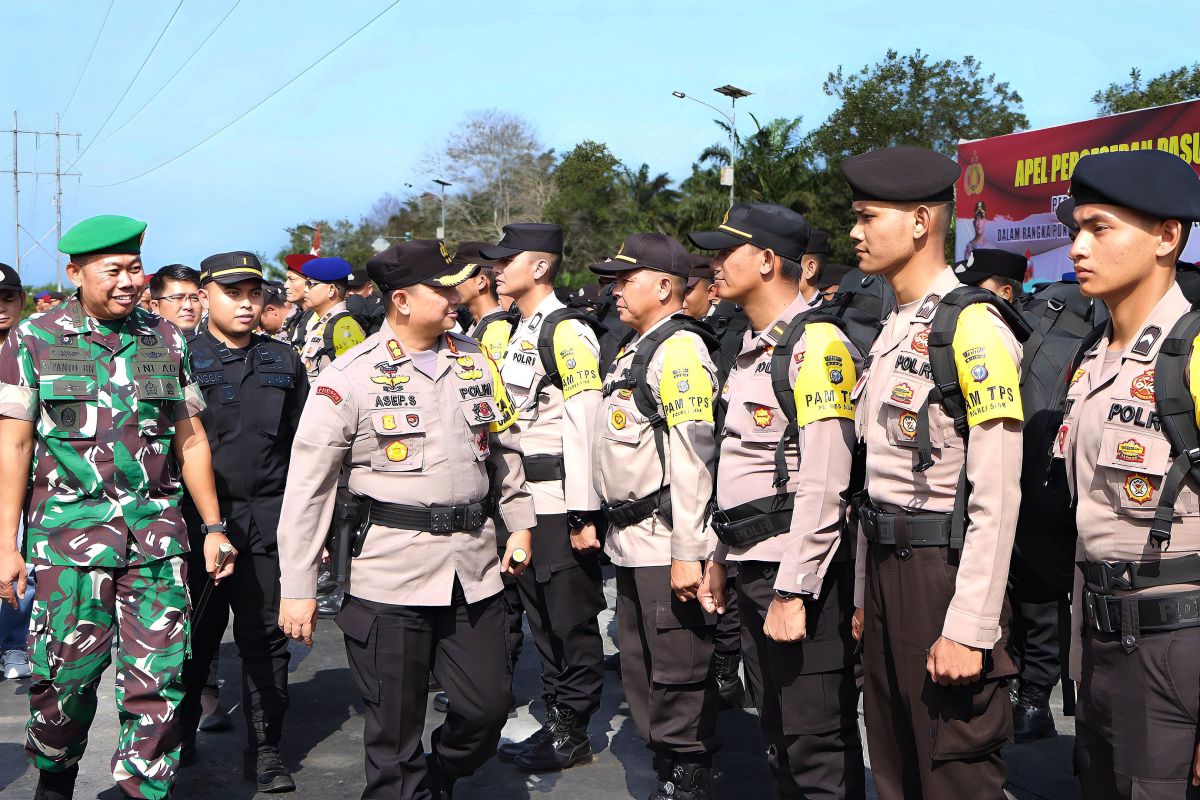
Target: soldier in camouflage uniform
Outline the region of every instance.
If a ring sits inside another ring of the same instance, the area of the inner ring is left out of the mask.
[[[183,694],[181,674],[189,643],[188,595],[185,587],[188,538],[178,506],[181,476],[210,533],[204,545],[207,569],[218,580],[232,573],[232,559],[218,572],[215,558],[225,539],[216,498],[207,437],[196,416],[205,405],[189,371],[185,339],[173,324],[137,307],[145,280],[139,255],[145,223],[112,216],[87,219],[62,238],[58,248],[72,257],[66,272],[80,291],[63,306],[22,322],[0,346],[0,600],[7,599],[14,581],[23,590],[25,565],[14,541],[28,487],[27,553],[34,567],[36,591],[30,637],[33,678],[26,746],[28,760],[41,771],[36,798],[70,798],[96,707],[96,687],[117,643],[116,701],[122,725],[111,771],[124,796],[154,800],[168,796],[178,763],[179,735],[175,710]]]

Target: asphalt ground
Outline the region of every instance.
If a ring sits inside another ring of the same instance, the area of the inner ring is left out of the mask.
[[[290,691],[291,703],[282,749],[283,758],[293,772],[298,788],[290,797],[329,800],[358,798],[362,788],[362,705],[352,687],[340,632],[331,620],[320,621],[313,648],[293,645]],[[603,704],[590,724],[595,761],[555,775],[527,776],[495,759],[455,787],[456,800],[520,800],[555,793],[576,800],[611,800],[625,797],[646,798],[655,787],[650,758],[629,717],[617,673],[606,672]],[[1059,737],[1006,748],[1010,797],[1022,800],[1062,800],[1079,797],[1078,786],[1071,774],[1073,719],[1061,716],[1061,698],[1057,690],[1053,701]],[[723,747],[714,759],[713,794],[714,799],[765,800],[774,796],[756,716],[752,710],[723,711],[718,725]],[[243,781],[241,752],[246,731],[238,708],[234,710],[234,731],[199,734],[197,765],[182,772],[176,784],[175,800],[247,800],[257,794],[253,785]],[[0,799],[32,798],[38,773],[27,765],[23,755],[24,726],[28,713],[28,681],[0,681]],[[98,711],[80,773],[75,798],[116,800],[120,797],[109,775],[109,760],[116,741],[117,726],[111,669],[100,682]],[[515,674],[516,709],[503,732],[504,739],[521,740],[538,727],[543,716],[536,653],[528,636]],[[228,635],[221,649],[222,702],[228,708],[239,702],[240,664],[235,647]],[[609,610],[600,617],[607,652],[613,652],[615,590],[608,581]],[[426,736],[441,723],[442,715],[430,708],[426,717]],[[964,787],[964,797],[971,797],[970,787]]]

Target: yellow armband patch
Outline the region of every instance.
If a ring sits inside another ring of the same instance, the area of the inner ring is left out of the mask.
[[[487,363],[491,374],[492,382],[492,395],[497,411],[497,421],[490,425],[490,432],[498,433],[510,428],[517,418],[517,410],[500,375],[500,371],[494,360],[485,352],[484,359]]]
[[[365,340],[366,336],[360,325],[351,316],[345,315],[334,321],[330,338],[336,356],[340,356],[354,346]]]
[[[562,321],[555,329],[553,337],[553,348],[557,369],[562,381],[563,400],[569,400],[574,396],[582,392],[591,390],[600,391],[602,387],[597,356],[575,330],[574,326],[567,321]]]
[[[959,382],[965,401],[968,425],[974,426],[990,420],[1004,418],[1023,421],[1023,409],[1020,391],[1018,368],[997,330],[992,312],[983,303],[967,306],[961,313],[952,343]]]
[[[503,357],[511,337],[512,327],[506,320],[494,320],[483,330],[479,342],[481,347],[492,360],[499,362]]]
[[[668,427],[689,421],[713,422],[713,382],[700,358],[693,340],[679,336],[673,336],[661,345],[664,352],[662,373],[659,385],[660,398]]]
[[[1200,426],[1200,335],[1193,342],[1188,364],[1188,378],[1189,392],[1196,407],[1196,415],[1197,425]]]
[[[852,389],[858,380],[854,361],[834,325],[827,323],[812,323],[805,328],[806,346],[793,388],[797,417],[796,422],[801,428],[814,421],[833,418],[854,419],[854,405],[850,398]]]

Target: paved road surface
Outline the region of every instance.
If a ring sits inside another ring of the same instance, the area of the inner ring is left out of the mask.
[[[331,621],[321,621],[314,648],[293,647],[290,711],[282,754],[295,775],[299,790],[290,797],[329,800],[357,799],[362,787],[362,707],[351,686],[341,636]],[[596,762],[555,776],[527,776],[495,759],[456,787],[456,800],[522,800],[556,793],[574,800],[613,800],[626,797],[645,798],[654,789],[649,757],[628,716],[618,676],[607,672],[604,703],[590,725]],[[749,711],[728,711],[720,719],[720,734],[725,747],[715,758],[713,797],[718,799],[767,800],[773,796],[756,716]],[[1078,797],[1078,788],[1070,773],[1072,720],[1059,718],[1059,738],[1007,749],[1011,796],[1023,800],[1064,800]],[[229,733],[199,735],[199,764],[183,772],[175,791],[176,800],[249,800],[256,791],[241,779],[241,750],[245,730],[239,713],[235,713],[236,729]],[[31,799],[37,776],[24,762],[22,745],[27,706],[27,681],[0,681],[0,799]],[[76,798],[111,800],[120,798],[109,777],[108,763],[117,736],[111,670],[102,678],[99,706],[89,749],[83,761]],[[515,680],[518,708],[503,731],[506,739],[520,740],[536,729],[543,714],[535,653],[528,635]],[[238,700],[240,682],[236,649],[228,637],[222,648],[223,700],[227,706]],[[601,616],[602,629],[610,636],[615,627],[611,610]],[[440,723],[441,715],[429,710],[426,734]],[[610,608],[615,600],[610,580]]]

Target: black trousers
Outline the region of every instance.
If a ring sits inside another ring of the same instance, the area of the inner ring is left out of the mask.
[[[1013,616],[1011,643],[1011,651],[1017,663],[1021,681],[1047,686],[1052,686],[1058,682],[1061,676],[1061,656],[1059,622],[1059,602],[1018,602],[1014,599],[1012,604]]]
[[[1190,777],[1197,740],[1197,720],[1200,713],[1200,627],[1160,632],[1130,633],[1131,642],[1119,634],[1101,634],[1085,626],[1082,642],[1082,668],[1076,717],[1075,759],[1083,799],[1094,800],[1177,800],[1200,798],[1200,788],[1191,786]]]
[[[207,682],[212,661],[219,648],[232,610],[234,639],[242,661],[242,704],[247,723],[248,747],[266,746],[278,747],[284,716],[288,706],[288,667],[290,656],[287,637],[278,626],[280,588],[278,554],[273,542],[266,542],[252,521],[245,541],[234,541],[238,553],[233,574],[213,588],[202,615],[192,617],[191,656],[183,667],[185,694],[179,708],[181,736],[185,742],[194,739],[201,715],[201,695]],[[204,568],[203,539],[194,541],[189,558],[188,581],[193,604],[198,604],[209,577]]]
[[[427,770],[422,741],[427,702],[427,679],[431,669],[451,701],[444,723],[432,733],[433,749],[440,770],[453,779],[471,774],[494,754],[512,700],[504,646],[504,618],[499,594],[468,605],[456,583],[451,606],[400,606],[368,601],[348,595],[335,621],[343,631],[352,680],[366,707],[364,738],[366,785],[361,796],[365,800],[422,800],[431,796],[425,781]]]
[[[741,652],[741,626],[738,601],[739,594],[737,589],[738,567],[738,562],[730,562],[727,567],[726,596],[726,608],[725,613],[719,616],[714,637],[714,646],[715,652],[725,654],[735,654]]]
[[[848,559],[830,565],[819,600],[805,600],[808,638],[804,642],[780,643],[769,639],[763,631],[768,607],[775,596],[774,585],[778,565],[770,562],[741,562],[738,583],[743,619],[743,656],[752,697],[758,710],[779,797],[812,800],[861,800],[866,797],[862,742],[859,735],[853,650],[848,634],[853,605],[853,562]]]
[[[533,639],[539,654],[544,692],[586,719],[599,707],[603,685],[603,644],[597,615],[606,607],[598,554],[576,554],[571,548],[565,515],[538,515],[533,541],[533,553],[530,567],[517,577],[517,586]]]
[[[640,737],[654,753],[707,764],[718,747],[716,732],[717,700],[714,684],[709,680],[716,615],[705,613],[696,600],[681,604],[670,588],[670,567],[616,567],[616,572],[617,592],[617,615],[622,677],[628,707]]]

